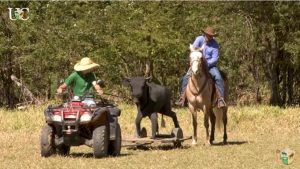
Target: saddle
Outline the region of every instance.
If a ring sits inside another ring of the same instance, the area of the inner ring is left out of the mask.
[[[214,80],[213,79],[211,75],[208,71],[208,69],[206,66],[205,71],[205,72],[208,78],[209,84],[210,82],[213,87],[213,88],[211,100],[214,104],[213,103],[213,107],[217,107],[220,108],[225,107],[227,106],[225,101],[221,96],[220,92],[217,87]],[[174,104],[181,106],[186,107],[187,107],[188,103],[187,105],[186,93],[186,90],[184,90],[182,96],[178,102]],[[222,78],[224,82],[227,81],[227,77],[225,73],[226,72],[224,72],[220,70],[220,73]]]

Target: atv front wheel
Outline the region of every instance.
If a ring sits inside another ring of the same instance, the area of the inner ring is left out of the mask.
[[[108,148],[108,140],[109,142],[108,134],[108,132],[109,134],[107,125],[102,125],[94,129],[93,134],[93,143],[94,157],[96,158],[100,158],[106,156],[107,156]]]
[[[54,135],[53,129],[50,125],[47,124],[43,126],[41,133],[41,156],[44,157],[48,157],[55,153]]]
[[[116,127],[115,140],[111,140],[109,143],[108,152],[109,155],[116,156],[120,155],[121,147],[121,139],[122,141],[121,130],[120,125],[117,123]]]

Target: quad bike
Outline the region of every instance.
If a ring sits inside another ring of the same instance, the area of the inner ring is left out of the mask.
[[[93,95],[87,94],[82,97],[75,96],[66,103],[56,106],[49,105],[44,112],[46,123],[43,127],[41,133],[41,157],[48,157],[56,153],[60,155],[68,155],[70,151],[70,147],[73,146],[86,145],[93,148],[93,153],[95,158],[106,157],[104,156],[111,155],[116,156],[120,154],[121,146],[121,130],[118,122],[118,118],[122,112],[115,105],[102,98],[98,101],[94,100]]]

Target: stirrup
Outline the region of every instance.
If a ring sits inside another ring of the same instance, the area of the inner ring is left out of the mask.
[[[182,98],[178,98],[180,99],[176,101],[175,104],[175,105],[180,106],[182,106],[183,108],[185,100]]]
[[[222,108],[227,106],[225,101],[222,97],[221,99],[218,99],[217,102],[217,106],[218,108]]]

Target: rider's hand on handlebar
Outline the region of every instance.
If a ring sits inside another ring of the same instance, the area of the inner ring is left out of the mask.
[[[61,94],[63,91],[63,89],[62,88],[58,88],[57,90],[57,94]]]

